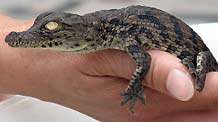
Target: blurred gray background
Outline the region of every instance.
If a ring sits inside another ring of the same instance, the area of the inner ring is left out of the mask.
[[[218,1],[216,0],[12,0],[0,0],[0,14],[5,14],[16,18],[23,19],[31,19],[35,18],[38,14],[47,11],[55,10],[59,11],[63,11],[82,14],[95,11],[96,10],[114,8],[119,8],[124,7],[130,5],[137,4],[156,7],[162,9],[171,13],[181,18],[190,24],[204,23],[213,22],[218,22]]]

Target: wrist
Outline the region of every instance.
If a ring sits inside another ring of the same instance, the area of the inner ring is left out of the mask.
[[[0,16],[0,24],[1,22],[0,26],[1,30],[0,31],[0,38],[3,42],[4,40],[4,38],[9,32],[14,31],[21,31],[25,30],[32,25],[33,21],[31,20],[18,20],[7,16],[1,15]]]
[[[17,20],[6,16],[0,15],[0,58],[1,56],[0,63],[1,70],[0,73],[1,73],[0,78],[1,76],[0,85],[1,83],[0,92],[3,93],[12,94],[16,94],[18,87],[17,89],[16,85],[19,86],[18,82],[12,81],[11,83],[10,79],[16,74],[15,71],[17,70],[11,71],[15,68],[9,68],[15,66],[16,69],[17,63],[19,60],[19,51],[11,50],[5,42],[4,39],[7,34],[12,31],[22,31],[28,28],[32,23],[32,21],[28,20]]]

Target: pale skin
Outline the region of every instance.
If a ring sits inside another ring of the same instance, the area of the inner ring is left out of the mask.
[[[208,73],[205,88],[202,93],[194,92],[193,96],[193,84],[185,85],[175,88],[171,87],[180,85],[176,82],[168,82],[167,78],[174,68],[185,73],[187,77],[191,79],[191,76],[187,73],[187,69],[179,63],[179,59],[169,54],[158,51],[152,51],[148,52],[152,55],[152,63],[151,68],[143,83],[146,88],[145,92],[147,101],[146,107],[137,102],[134,115],[129,110],[128,105],[124,106],[119,106],[122,98],[119,94],[127,85],[132,73],[135,69],[135,62],[130,58],[126,52],[114,50],[106,50],[88,54],[77,54],[66,52],[61,52],[46,50],[20,49],[15,49],[8,46],[4,41],[4,37],[11,31],[22,31],[27,29],[32,25],[32,21],[23,21],[14,19],[4,16],[0,16],[0,69],[0,93],[5,94],[18,94],[35,97],[47,101],[52,102],[74,109],[91,116],[102,122],[131,122],[135,121],[140,122],[193,122],[193,121],[204,122],[218,121],[217,113],[218,114],[217,106],[218,100],[218,94],[217,90],[218,86],[218,73],[214,72]],[[178,77],[171,75],[171,79],[178,79]],[[172,92],[177,92],[177,96],[172,94]]]

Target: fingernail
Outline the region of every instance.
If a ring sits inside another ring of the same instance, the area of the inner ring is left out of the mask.
[[[194,88],[193,84],[191,80],[188,76],[187,74],[189,73],[186,73],[178,69],[173,69],[173,71],[172,69],[168,75],[166,86],[166,87],[170,94],[176,98],[177,99],[183,101],[187,101],[192,98],[192,97],[194,93]]]

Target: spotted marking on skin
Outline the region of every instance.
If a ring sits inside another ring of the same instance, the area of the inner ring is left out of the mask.
[[[76,47],[79,47],[81,45],[77,43],[73,45]]]

